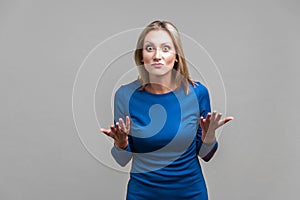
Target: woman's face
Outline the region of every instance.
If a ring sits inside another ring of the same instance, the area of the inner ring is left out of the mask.
[[[152,31],[151,31],[145,36],[143,48],[142,52],[144,65],[148,73],[150,78],[154,76],[163,78],[162,77],[167,75],[171,76],[171,74],[176,58],[176,54],[175,47],[173,43],[172,39],[168,33],[169,32],[167,32],[163,30],[154,30]]]

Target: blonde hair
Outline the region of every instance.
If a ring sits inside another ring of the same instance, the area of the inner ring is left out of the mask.
[[[136,45],[136,49],[134,55],[135,62],[138,68],[139,74],[139,80],[142,86],[140,90],[144,90],[147,85],[150,81],[149,80],[149,75],[145,68],[142,60],[143,58],[143,48],[145,36],[151,31],[156,30],[163,30],[167,32],[170,36],[174,44],[176,53],[176,57],[177,61],[173,67],[175,73],[173,73],[173,79],[178,86],[183,86],[186,94],[189,92],[189,87],[188,83],[191,83],[194,87],[194,81],[191,80],[188,70],[186,60],[184,55],[181,41],[179,33],[176,27],[172,23],[165,21],[154,21],[148,25],[141,33],[139,37]]]

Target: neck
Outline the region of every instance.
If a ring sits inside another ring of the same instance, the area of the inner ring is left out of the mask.
[[[169,92],[175,90],[176,86],[172,80],[171,76],[169,79],[164,79],[152,77],[149,77],[150,81],[147,87],[145,88],[150,92],[156,94],[161,94]]]

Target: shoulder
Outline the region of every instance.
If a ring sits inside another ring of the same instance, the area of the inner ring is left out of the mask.
[[[139,81],[137,80],[135,80],[129,83],[123,84],[116,90],[115,95],[116,97],[120,97],[125,98],[129,96],[131,96],[131,94],[139,88],[141,87],[141,85]]]
[[[198,81],[194,81],[194,86],[192,86],[197,97],[200,110],[201,115],[204,116],[204,112],[206,112],[210,111],[210,97],[209,92],[206,86],[205,86],[201,83]]]
[[[209,92],[206,86],[205,86],[199,81],[194,81],[194,87],[191,83],[190,85],[191,89],[192,87],[194,91],[197,95],[198,96],[208,96],[209,94]]]

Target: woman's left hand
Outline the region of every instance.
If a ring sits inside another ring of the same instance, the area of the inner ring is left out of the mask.
[[[216,111],[213,111],[213,113],[208,113],[205,119],[201,116],[200,121],[200,125],[202,129],[202,141],[207,144],[212,144],[216,139],[215,134],[215,130],[223,125],[228,122],[234,119],[233,117],[226,117],[223,119],[221,119],[222,115],[222,113],[218,113],[218,115]]]

